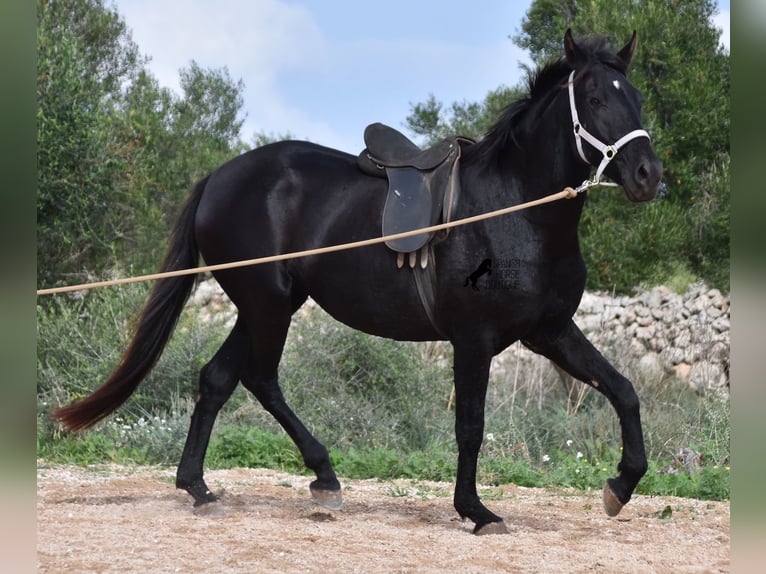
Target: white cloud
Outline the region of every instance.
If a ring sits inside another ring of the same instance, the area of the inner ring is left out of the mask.
[[[212,2],[201,0],[172,1],[140,0],[119,0],[118,9],[125,19],[140,50],[151,57],[150,68],[163,86],[179,91],[179,69],[188,66],[193,59],[204,68],[227,68],[233,79],[244,80],[247,119],[242,135],[247,141],[254,131],[283,132],[286,126],[294,125],[300,111],[289,107],[279,89],[279,76],[287,71],[321,65],[326,48],[318,27],[304,7],[275,0],[219,0]]]
[[[725,10],[717,13],[713,16],[713,25],[721,31],[720,42],[723,47],[728,51],[730,51],[730,10]]]
[[[186,0],[115,0],[141,51],[151,57],[150,68],[163,86],[179,90],[179,70],[194,60],[204,68],[227,67],[233,80],[243,79],[246,120],[241,135],[248,142],[255,132],[286,133],[352,152],[362,148],[361,133],[367,123],[381,120],[400,128],[413,103],[423,101],[431,92],[447,105],[454,101],[481,101],[488,91],[502,84],[514,85],[520,76],[518,63],[529,58],[506,37],[477,43],[454,38],[447,40],[408,35],[394,39],[385,35],[390,31],[371,28],[367,34],[350,34],[355,40],[336,32],[324,34],[306,4],[279,0]],[[359,26],[358,17],[339,22],[343,26]]]

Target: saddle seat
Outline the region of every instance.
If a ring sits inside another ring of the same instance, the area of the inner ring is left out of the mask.
[[[382,220],[382,232],[384,236],[410,231],[449,221],[459,195],[460,184],[458,167],[462,144],[471,144],[473,140],[458,136],[445,139],[431,147],[422,149],[397,130],[381,123],[374,123],[365,128],[364,137],[366,148],[358,155],[357,166],[366,174],[382,178],[387,176],[389,184]],[[410,254],[410,265],[414,266],[414,252],[436,241],[444,240],[450,231],[446,230],[436,234],[428,233],[387,241],[386,245],[397,253]],[[425,266],[428,257],[424,248],[421,265]]]
[[[371,171],[371,175],[377,175],[384,176],[379,167],[397,168],[402,167],[411,167],[423,171],[434,169],[443,163],[457,146],[454,138],[448,138],[426,149],[422,149],[396,129],[381,123],[373,123],[366,128],[364,134],[364,140],[367,147],[361,155],[360,160],[364,171]]]

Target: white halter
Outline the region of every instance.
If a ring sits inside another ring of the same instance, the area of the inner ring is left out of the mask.
[[[600,178],[609,163],[626,143],[638,137],[645,137],[651,139],[647,131],[640,129],[634,130],[619,139],[612,145],[606,145],[586,130],[579,121],[575,103],[573,82],[575,71],[573,70],[570,75],[568,81],[568,89],[570,108],[573,125],[573,129],[578,152],[582,160],[586,163],[590,164],[583,151],[582,144],[582,138],[603,154],[603,158],[597,168],[595,178],[591,180],[584,182],[577,191],[581,191],[593,185],[618,185],[613,183],[601,183]]]

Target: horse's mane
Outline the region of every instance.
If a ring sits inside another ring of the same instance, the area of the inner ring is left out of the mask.
[[[522,121],[535,111],[545,110],[545,103],[556,94],[558,89],[566,88],[565,81],[573,68],[563,56],[558,60],[547,63],[535,70],[528,71],[526,94],[506,107],[498,119],[489,129],[486,134],[474,148],[481,161],[488,162],[507,157],[504,152],[511,143],[516,149],[521,149],[520,143],[522,127]],[[610,39],[600,36],[578,39],[578,46],[586,56],[585,65],[577,71],[575,81],[595,64],[599,63],[624,72],[625,64],[614,51]],[[532,117],[532,122],[537,118]]]

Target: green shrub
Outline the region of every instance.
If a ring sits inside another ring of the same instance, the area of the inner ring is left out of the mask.
[[[285,433],[274,433],[254,427],[232,426],[227,426],[218,430],[212,438],[206,459],[207,465],[211,468],[254,467],[268,467],[290,472],[307,472],[296,446]]]
[[[728,154],[724,154],[710,165],[709,169],[700,176],[697,191],[692,198],[693,203],[689,213],[691,224],[686,252],[691,263],[692,270],[708,284],[723,291],[730,291],[730,228],[731,218],[730,195],[730,158]]]
[[[581,224],[581,246],[589,276],[588,287],[593,290],[612,291],[629,294],[634,286],[662,284],[687,266],[684,254],[689,225],[688,218],[681,207],[668,200],[659,199],[646,204],[630,204],[621,193],[601,188],[589,193]]]
[[[451,386],[452,368],[427,361],[422,356],[424,346],[416,343],[400,342],[366,335],[331,320],[320,309],[312,309],[302,321],[294,323],[283,359],[280,377],[287,401],[312,432],[331,448],[342,448],[368,446],[386,448],[419,449],[439,438],[452,436],[453,417],[446,408]]]
[[[136,462],[157,463],[177,463],[183,446],[196,391],[198,372],[225,336],[225,330],[202,325],[194,313],[184,313],[174,335],[155,368],[128,402],[91,430],[78,435],[62,434],[58,426],[48,415],[51,409],[86,396],[106,379],[117,364],[129,341],[132,316],[140,309],[147,292],[147,285],[130,285],[114,289],[100,289],[73,296],[59,295],[37,306],[37,409],[38,455],[60,460],[70,453],[73,461],[87,463],[99,454],[106,460],[121,460],[126,457]]]
[[[707,171],[694,177],[694,182],[688,186],[696,190],[687,204],[672,196],[657,199],[647,204],[630,204],[622,193],[603,188],[597,188],[589,193],[580,228],[582,250],[589,276],[588,289],[630,293],[634,286],[668,285],[678,292],[684,292],[692,282],[700,280],[723,291],[729,291],[730,261],[729,251],[730,217],[730,162],[728,154],[723,154]]]

